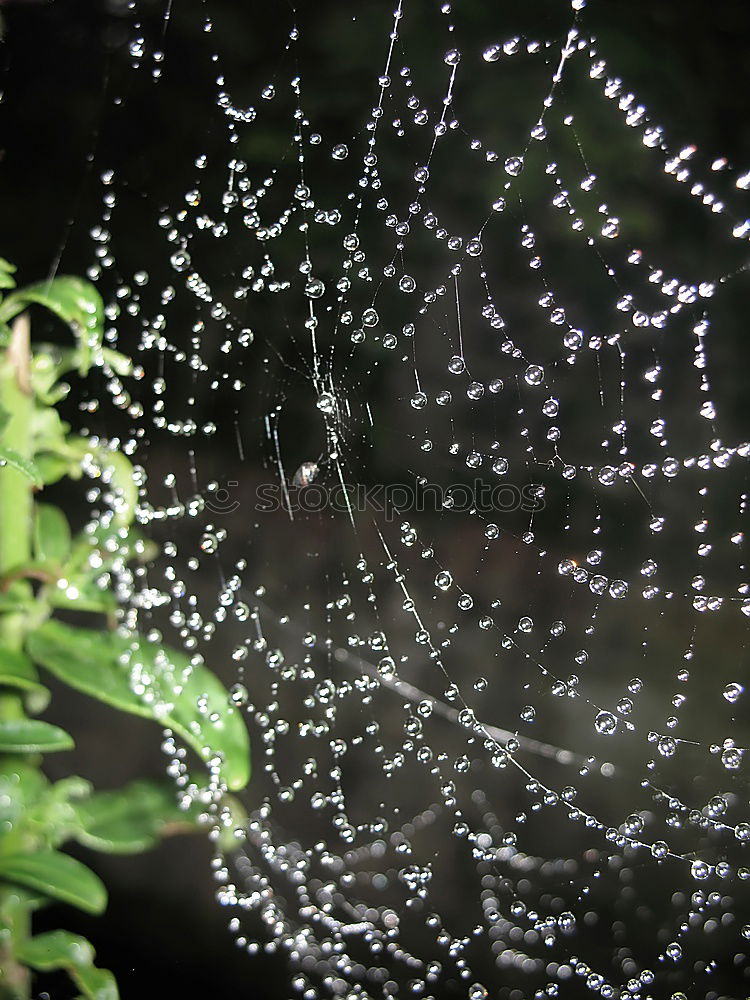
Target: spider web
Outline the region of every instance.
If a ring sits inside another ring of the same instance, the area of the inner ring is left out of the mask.
[[[243,27],[248,57],[216,51],[210,5],[133,18],[128,81],[114,100],[114,117],[178,84],[186,67],[170,60],[170,38],[179,17],[191,33],[191,60],[214,80],[203,106],[186,111],[196,150],[193,164],[150,164],[134,179],[115,166],[101,173],[103,205],[90,272],[108,299],[109,339],[139,364],[132,386],[114,380],[83,408],[112,422],[124,411],[123,438],[144,480],[140,519],[163,543],[163,559],[120,583],[127,620],[221,668],[252,732],[255,773],[245,800],[250,819],[238,826],[219,785],[206,792],[189,783],[183,755],[169,739],[170,770],[186,795],[206,799],[217,826],[236,825],[237,851],[215,856],[216,893],[240,948],[284,954],[294,994],[314,997],[670,997],[736,995],[747,969],[747,730],[741,657],[750,609],[742,534],[749,444],[734,438],[738,391],[731,346],[746,259],[748,174],[671,142],[590,37],[583,1],[548,8],[545,18],[399,0],[395,13],[382,4],[364,5],[339,68],[322,61],[320,39],[349,8],[323,23],[289,10],[251,39],[252,16]],[[168,167],[190,178],[181,203],[160,202],[160,175]],[[140,220],[138,247],[119,234]]]

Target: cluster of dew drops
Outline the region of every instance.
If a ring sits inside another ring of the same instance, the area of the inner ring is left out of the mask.
[[[305,619],[318,618],[317,628],[299,627],[300,662],[292,662],[273,636],[298,625],[261,584],[249,588],[248,562],[242,558],[227,575],[231,535],[210,512],[220,484],[181,498],[172,472],[162,484],[174,493],[171,504],[151,504],[143,475],[142,521],[205,520],[200,549],[180,568],[181,545],[169,542],[164,587],[122,575],[131,591],[129,622],[164,604],[183,647],[194,654],[220,629],[236,631],[230,701],[247,715],[273,792],[241,824],[226,797],[218,759],[205,790],[190,784],[184,753],[168,733],[169,770],[185,797],[204,800],[218,850],[213,865],[221,904],[235,911],[228,925],[238,945],[252,954],[280,951],[291,961],[295,996],[437,997],[447,976],[469,1000],[495,995],[472,967],[480,944],[498,971],[535,977],[534,998],[564,996],[566,981],[582,982],[594,996],[685,999],[686,993],[662,985],[684,959],[694,928],[739,927],[738,940],[750,940],[750,926],[732,912],[730,885],[750,879],[750,869],[678,849],[653,831],[654,815],[637,809],[613,826],[585,810],[575,784],[554,786],[533,776],[534,753],[545,754],[580,775],[614,775],[618,766],[533,740],[538,706],[526,703],[506,731],[480,718],[488,669],[465,688],[450,676],[450,635],[442,639],[429,621],[432,596],[412,592],[404,564],[415,551],[434,568],[434,590],[439,599],[454,599],[465,629],[496,637],[500,649],[519,652],[556,699],[585,699],[593,736],[644,739],[655,748],[641,781],[668,810],[665,827],[730,834],[741,847],[750,843],[750,823],[726,818],[737,813],[737,795],[721,792],[699,808],[658,785],[659,763],[677,756],[686,742],[675,735],[691,678],[688,666],[680,667],[663,732],[642,732],[631,719],[645,683],[637,675],[609,704],[588,697],[577,673],[564,678],[555,664],[554,647],[571,629],[560,612],[539,649],[544,608],[508,623],[502,600],[479,610],[468,582],[441,564],[439,546],[423,540],[413,520],[402,520],[393,551],[384,538],[380,561],[365,557],[343,570],[341,595],[322,607],[305,605]],[[606,332],[586,332],[559,303],[536,232],[514,212],[515,187],[555,123],[574,131],[575,115],[557,110],[556,93],[570,60],[584,60],[593,86],[654,155],[655,166],[725,225],[728,239],[747,241],[750,226],[691,169],[696,147],[670,150],[664,131],[616,76],[579,25],[586,0],[574,0],[572,25],[562,43],[514,37],[486,47],[478,57],[488,66],[526,57],[542,59],[550,72],[550,87],[524,148],[499,153],[466,132],[452,105],[471,56],[452,47],[436,56],[436,71],[446,75],[445,99],[435,106],[420,97],[408,65],[393,77],[405,3],[399,2],[390,30],[387,62],[377,81],[378,100],[366,120],[361,173],[339,206],[320,208],[304,170],[308,154],[327,148],[304,112],[304,80],[289,80],[296,104],[291,134],[301,168],[289,204],[276,218],[265,219],[263,198],[279,183],[276,170],[254,183],[254,166],[233,153],[217,213],[203,205],[200,176],[212,167],[204,155],[195,164],[199,179],[179,207],[157,219],[176,280],[161,290],[162,313],[146,316],[139,293],[151,280],[145,268],[119,284],[106,312],[113,345],[121,317],[142,323],[135,376],[144,382],[159,355],[189,369],[202,391],[242,394],[246,384],[238,374],[212,372],[200,353],[205,320],[197,320],[186,348],[170,330],[169,307],[184,295],[225,330],[223,354],[258,347],[256,336],[212,290],[190,245],[197,229],[222,240],[251,235],[263,249],[263,264],[241,268],[233,299],[242,301],[262,292],[301,297],[310,347],[311,407],[325,423],[328,467],[340,469],[347,387],[316,348],[316,333],[327,317],[322,304],[336,298],[336,348],[360,390],[376,365],[402,364],[413,369],[414,390],[401,400],[409,420],[424,419],[425,434],[412,435],[422,453],[438,452],[458,467],[490,473],[499,484],[522,476],[530,450],[544,456],[545,482],[586,480],[602,494],[632,484],[634,493],[683,478],[705,483],[750,456],[750,444],[720,439],[709,377],[710,305],[718,280],[686,283],[623,242],[624,220],[608,202],[598,201],[595,225],[577,199],[596,196],[598,178],[588,170],[574,179],[552,158],[542,167],[552,213],[559,214],[610,280],[619,323]],[[481,753],[497,769],[521,779],[532,813],[551,808],[599,835],[603,845],[596,877],[626,878],[630,859],[678,864],[680,913],[652,968],[622,948],[618,974],[592,966],[579,954],[578,925],[589,917],[587,884],[574,895],[540,891],[534,904],[524,901],[524,884],[571,881],[575,859],[523,853],[524,811],[504,830],[481,787],[470,793],[475,810],[462,809],[463,778]],[[661,460],[638,462],[629,450],[627,419],[603,428],[605,457],[567,459],[565,402],[554,391],[587,353],[627,352],[629,333],[669,331],[684,315],[699,316],[693,326],[695,391],[707,443],[702,454],[670,455],[670,429],[658,406],[672,373],[657,357],[642,373],[654,405],[650,433]],[[550,574],[605,614],[610,601],[688,602],[696,616],[718,613],[731,604],[750,617],[749,585],[730,595],[709,590],[710,573],[696,573],[684,591],[661,582],[658,560],[644,558],[637,580],[604,573],[609,526],[596,515],[593,546],[584,559],[565,554],[563,529],[554,552],[546,550],[531,524],[512,540],[517,552],[535,551],[542,574]],[[350,818],[344,784],[348,741],[336,732],[337,720],[355,702],[369,719],[351,746],[369,746],[385,778],[396,783],[408,756],[439,778],[441,798],[407,817],[382,801],[368,824]],[[430,314],[444,307],[471,268],[488,292],[479,317],[498,345],[504,373],[477,377],[460,337],[446,338],[442,386],[420,374],[420,335]],[[490,288],[502,285],[485,253],[486,234],[498,223],[517,227],[518,250],[539,282],[538,312],[555,337],[545,357],[527,356],[522,333],[512,333]],[[463,930],[449,929],[431,904],[432,865],[411,842],[445,815],[475,863],[482,920]],[[442,223],[436,206],[427,208],[435,147],[447,137],[499,179],[484,222],[476,232],[453,232]],[[410,657],[392,653],[387,623],[361,637],[350,591],[361,585],[370,607],[379,612],[374,580],[381,573],[401,593],[403,614],[414,623],[414,642],[443,680],[440,698],[408,685]],[[135,458],[150,425],[179,439],[214,436],[217,424],[169,415],[169,383],[160,375],[152,381],[150,411],[114,375],[107,386],[113,402],[133,418]],[[521,400],[516,426],[488,445],[444,441],[435,416],[512,392]],[[273,245],[292,229],[338,231],[355,218],[340,242],[344,257],[333,279],[316,268],[310,240],[296,275],[273,261]],[[299,736],[331,750],[327,793],[312,749],[297,778],[283,778],[282,744],[293,725],[280,708],[285,688],[300,689],[314,718],[299,723]],[[414,197],[405,212],[389,202],[377,155],[382,132],[428,152],[413,170]],[[222,73],[216,76],[217,99],[231,148],[274,107],[279,81],[263,86],[258,106],[237,107]],[[96,255],[88,276],[103,283],[116,262],[116,177],[107,171],[102,222],[92,231]],[[306,845],[304,830],[287,833],[274,825],[274,804],[299,802],[305,792],[315,813],[331,812],[330,837]],[[443,282],[425,287],[404,266],[411,235],[418,225],[435,240],[446,261]],[[222,564],[223,584],[213,614],[203,613],[181,577],[211,558]],[[355,220],[370,198],[393,242],[393,259],[380,268],[368,259],[369,235]],[[403,744],[391,753],[379,743],[384,690],[406,699]],[[166,57],[136,27],[129,51],[134,70],[147,69],[158,84]],[[457,757],[429,744],[426,726],[437,717],[456,727],[467,746]],[[702,747],[731,776],[743,770],[745,749],[724,737]],[[392,291],[405,322],[387,330],[371,288],[375,285]],[[419,918],[440,958],[413,954],[404,925]],[[249,664],[253,655],[274,673],[268,703],[257,702]],[[698,516],[696,557],[710,563],[713,537],[724,529]],[[500,515],[481,523],[484,552],[509,540]],[[352,672],[337,683],[315,670],[319,650]],[[353,158],[356,141],[330,143],[330,161],[343,169]],[[724,703],[740,708],[745,690],[739,676],[722,688]],[[655,310],[639,301],[654,298],[619,291],[640,281],[662,304]],[[235,831],[240,861],[218,847],[226,828]],[[309,485],[319,468],[311,459],[299,467],[295,484]],[[260,917],[266,934],[257,941],[245,929],[248,911]],[[666,517],[651,509],[647,528],[655,538],[665,529]],[[442,499],[446,517],[457,516],[455,496]],[[372,902],[387,888],[402,905]],[[575,652],[576,669],[588,668],[589,650]],[[749,189],[750,173],[736,173],[735,188]],[[744,534],[732,529],[729,541],[741,551]],[[302,40],[295,27],[285,43],[287,51]],[[727,174],[727,161],[717,158],[709,169]],[[350,630],[343,642],[334,637],[336,627]],[[530,995],[509,987],[512,1000]]]

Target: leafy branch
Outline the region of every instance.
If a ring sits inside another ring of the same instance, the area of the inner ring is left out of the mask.
[[[131,368],[128,358],[103,346],[103,306],[96,288],[78,278],[62,277],[16,290],[13,266],[0,257],[0,1000],[29,1000],[32,974],[65,969],[84,998],[116,1000],[118,993],[113,974],[94,965],[94,950],[85,939],[62,930],[33,936],[31,919],[38,909],[56,900],[98,915],[106,909],[107,891],[95,872],[59,849],[70,840],[100,851],[131,853],[149,849],[164,835],[198,828],[204,813],[195,801],[179,801],[171,782],[136,781],[115,791],[96,792],[88,781],[75,776],[51,783],[41,769],[42,755],[72,749],[73,737],[55,724],[33,717],[47,707],[50,697],[39,668],[73,688],[122,711],[151,719],[183,740],[211,768],[219,767],[223,787],[234,790],[245,787],[250,775],[247,729],[222,684],[204,665],[123,628],[110,580],[121,567],[153,557],[158,549],[135,528],[138,493],[133,467],[121,450],[74,434],[55,408],[70,390],[62,376],[100,368],[108,375],[126,376]],[[85,474],[97,478],[104,486],[107,510],[75,536],[62,509],[36,499],[45,486],[64,478],[80,480]],[[74,334],[74,346],[31,345],[28,306],[42,306],[64,323]],[[64,623],[54,616],[63,609],[104,615],[109,628],[91,630]]]

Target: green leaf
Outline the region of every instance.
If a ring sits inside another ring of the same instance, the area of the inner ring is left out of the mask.
[[[23,719],[0,721],[0,752],[9,753],[45,753],[72,749],[74,745],[73,740],[68,733],[56,726],[41,720]]]
[[[22,759],[0,756],[0,819],[5,831],[0,839],[0,844],[5,852],[10,853],[20,848],[20,843],[13,847],[9,839],[12,835],[20,832],[18,828],[28,816],[31,809],[48,787],[48,781],[38,768]]]
[[[37,671],[33,663],[24,653],[0,644],[0,685],[18,688],[25,690],[44,690],[43,685],[40,684]]]
[[[0,405],[0,436],[9,422],[11,418],[12,414],[7,410]]]
[[[114,518],[112,523],[105,526],[98,524],[90,525],[74,538],[69,557],[61,569],[61,575],[66,582],[66,586],[52,588],[47,596],[52,606],[69,608],[80,611],[90,611],[110,613],[117,609],[117,601],[108,581],[114,566],[137,559],[142,562],[155,557],[158,553],[158,547],[132,527],[118,527]]]
[[[51,280],[29,285],[9,295],[0,306],[0,320],[7,322],[32,303],[40,304],[55,314],[73,329],[78,341],[78,371],[84,375],[88,372],[94,358],[101,353],[103,329],[103,305],[100,294],[91,283],[74,276],[63,276]]]
[[[79,362],[79,352],[77,347],[69,348],[62,348],[56,345],[35,343],[30,365],[30,375],[31,385],[34,395],[48,407],[54,406],[68,394],[70,386],[60,380],[68,371],[75,370]]]
[[[0,855],[0,878],[41,891],[49,897],[75,906],[91,914],[101,914],[106,907],[107,899],[106,889],[97,875],[76,859],[57,851],[44,851],[33,854],[16,854]]]
[[[63,421],[56,409],[48,405],[36,405],[31,416],[31,429],[33,441],[34,453],[49,452],[65,457],[70,455],[70,447],[66,439],[70,429],[70,425]]]
[[[21,962],[40,972],[47,972],[59,969],[66,970],[85,997],[91,1000],[118,1000],[119,996],[114,978],[109,971],[96,968],[93,963],[95,952],[89,941],[82,936],[65,931],[59,930],[37,935],[23,942],[17,950],[17,956]]]
[[[113,506],[114,512],[114,523],[119,527],[126,527],[134,520],[139,491],[132,464],[122,452],[109,450],[104,448],[98,448],[94,452],[97,461],[101,468],[102,480],[108,484],[115,499]]]
[[[241,840],[246,839],[249,816],[244,806],[235,796],[226,794],[223,798],[221,811],[218,818],[220,823],[219,829],[218,844],[223,853],[229,854],[241,847]]]
[[[110,614],[116,611],[118,604],[116,597],[111,589],[104,589],[93,577],[79,576],[66,576],[68,585],[65,589],[58,587],[51,589],[47,596],[50,606],[57,608],[64,608],[82,612]],[[97,577],[101,577],[103,570],[98,570]]]
[[[173,730],[206,761],[220,753],[223,759],[222,774],[229,788],[236,790],[246,785],[250,774],[249,741],[246,727],[239,711],[229,704],[227,692],[219,680],[202,664],[193,664],[184,654],[159,647],[135,637],[127,637],[117,633],[83,630],[49,619],[28,636],[27,649],[33,659],[72,687],[127,712],[152,719]],[[134,688],[142,684],[146,698],[136,693]]]
[[[14,449],[6,446],[0,446],[0,467],[7,466],[15,469],[32,482],[35,487],[40,488],[43,484],[41,473],[35,463],[25,458]]]
[[[58,481],[71,473],[71,461],[56,454],[47,453],[36,455],[35,462],[41,480],[44,485],[49,485]],[[78,470],[78,479],[80,476],[80,464]]]
[[[76,805],[76,810],[81,827],[75,839],[91,849],[113,853],[134,853],[152,848],[162,835],[196,829],[199,811],[196,807],[188,811],[181,809],[176,802],[174,784],[170,782],[160,783],[142,780],[134,782],[121,789],[98,793]]]
[[[0,289],[4,289],[15,288],[16,284],[14,279],[12,278],[12,274],[16,272],[16,267],[5,259],[0,256]]]
[[[103,347],[101,353],[103,360],[112,370],[116,375],[125,376],[132,374],[133,367],[131,359],[125,355],[110,348]]]
[[[62,565],[70,553],[71,543],[71,533],[66,517],[59,508],[46,504],[35,504],[34,537],[34,553],[35,559],[41,562],[48,562],[58,565]]]

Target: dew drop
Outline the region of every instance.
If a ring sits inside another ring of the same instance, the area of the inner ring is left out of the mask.
[[[327,415],[333,414],[335,411],[335,400],[332,394],[327,392],[324,392],[319,395],[317,402],[317,408],[322,412]]]
[[[738,683],[732,682],[726,686],[723,692],[723,696],[728,702],[733,703],[737,702],[744,690],[744,687]]]
[[[618,724],[616,716],[607,711],[600,711],[596,717],[595,722],[595,727],[598,733],[605,735],[611,735],[616,731]]]

